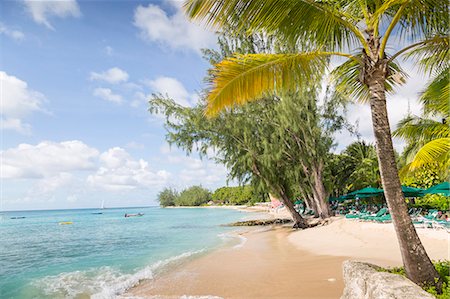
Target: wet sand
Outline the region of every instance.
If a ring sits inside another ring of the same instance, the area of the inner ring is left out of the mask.
[[[143,282],[128,292],[125,296],[130,296],[166,298],[178,298],[183,295],[192,296],[214,296],[226,298],[339,298],[343,290],[343,286],[341,265],[345,257],[336,257],[325,255],[317,255],[305,251],[299,250],[287,240],[288,235],[292,230],[288,228],[278,228],[267,231],[255,230],[242,234],[247,240],[242,244],[235,246],[229,246],[215,251],[209,254],[189,262],[182,266],[151,281]]]
[[[142,282],[123,296],[130,298],[200,298],[239,298],[305,298],[309,299],[322,298],[340,298],[343,290],[342,261],[349,259],[369,262],[382,266],[398,266],[402,265],[399,247],[393,225],[354,221],[333,217],[331,224],[294,232],[290,227],[260,228],[248,229],[237,238],[235,243],[185,263],[178,267],[149,281]],[[449,259],[450,247],[450,234],[442,230],[418,229],[419,235],[431,259]]]

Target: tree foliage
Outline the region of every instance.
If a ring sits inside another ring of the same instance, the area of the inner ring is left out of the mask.
[[[327,164],[327,168],[332,181],[333,195],[337,197],[350,192],[370,186],[370,187],[381,188],[381,181],[376,153],[375,146],[364,141],[358,141],[351,144],[340,154],[335,154],[331,156]]]
[[[223,204],[242,205],[247,204],[252,205],[257,202],[262,202],[266,200],[267,196],[268,195],[262,196],[251,186],[246,184],[246,186],[226,187],[222,187],[215,190],[212,195],[212,199],[214,203],[219,204]]]
[[[200,186],[192,186],[188,188],[181,191],[178,197],[174,203],[178,206],[199,206],[208,203],[211,199],[211,192],[207,189],[204,188]]]
[[[162,207],[173,206],[199,206],[208,203],[211,199],[211,192],[207,189],[200,186],[192,186],[183,190],[179,193],[174,189],[170,188],[166,188],[158,194],[158,200]]]
[[[175,189],[171,188],[165,188],[157,195],[157,199],[162,207],[172,206],[176,205],[176,201],[179,195],[177,191]]]

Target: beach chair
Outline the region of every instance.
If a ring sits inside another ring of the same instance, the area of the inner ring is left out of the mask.
[[[377,222],[384,223],[392,222],[392,218],[390,214],[386,214],[380,217],[376,217],[375,219],[372,219]]]
[[[374,220],[378,217],[380,217],[386,214],[387,213],[387,209],[385,208],[380,209],[376,214],[375,214],[364,216],[359,218],[362,220]]]
[[[450,222],[449,222],[445,220],[440,220],[436,221],[433,221],[432,223],[432,227],[435,229],[443,229],[447,231],[447,233],[450,233]]]
[[[359,211],[355,209],[352,210],[347,214],[345,216],[346,219],[358,219],[363,216],[365,216],[369,214],[366,209],[366,207],[364,207],[360,210],[362,211]]]

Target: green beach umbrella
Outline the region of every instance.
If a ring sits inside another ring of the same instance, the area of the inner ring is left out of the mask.
[[[405,197],[420,197],[424,196],[424,193],[425,189],[411,187],[402,185],[402,187],[401,187]]]
[[[297,200],[297,202],[296,200],[294,204],[296,205],[301,204],[304,202],[301,200]]]
[[[423,192],[423,193],[428,194],[441,194],[446,196],[450,196],[450,186],[449,182],[443,182],[443,183],[433,186]]]
[[[381,189],[371,187],[367,187],[362,189],[354,191],[344,196],[346,200],[347,199],[362,198],[366,198],[375,197],[383,195],[383,190]]]

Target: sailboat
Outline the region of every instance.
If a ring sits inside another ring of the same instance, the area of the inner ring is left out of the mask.
[[[104,210],[105,209],[104,204],[104,200],[103,198],[101,206],[101,210]],[[103,214],[103,212],[93,212],[95,213],[91,213],[94,214]]]

